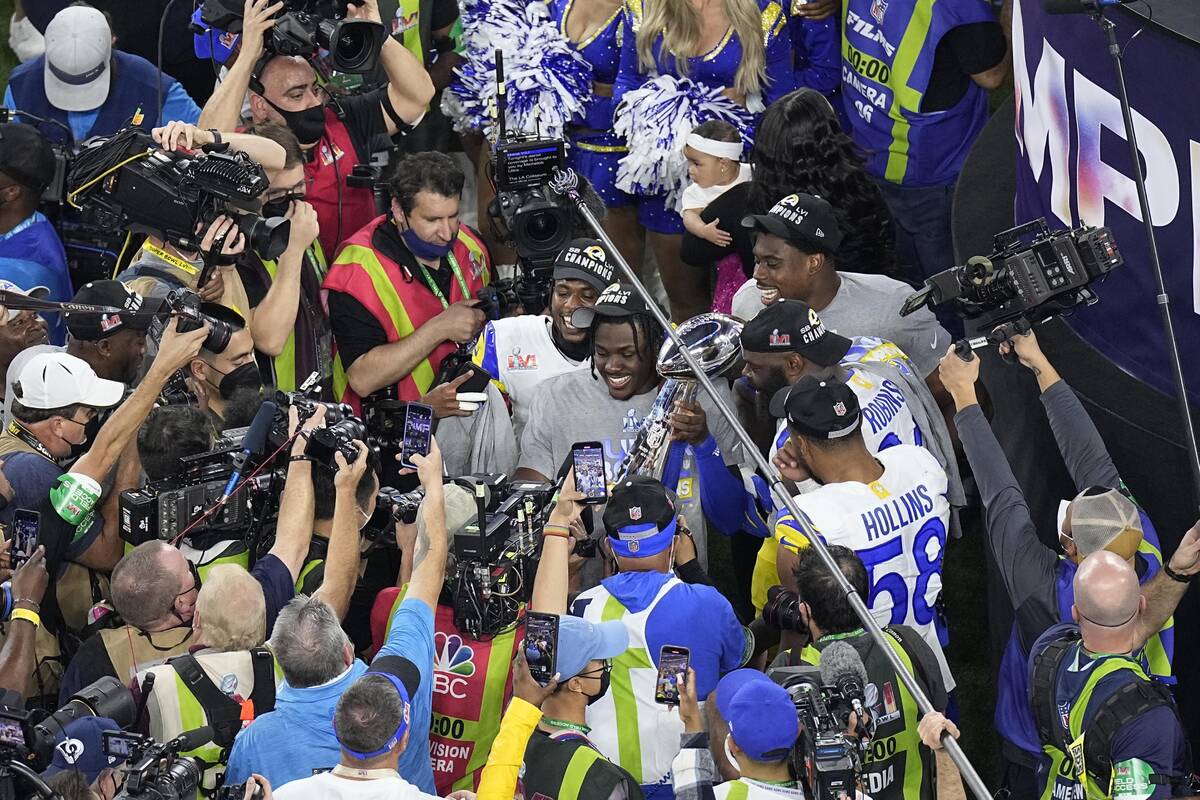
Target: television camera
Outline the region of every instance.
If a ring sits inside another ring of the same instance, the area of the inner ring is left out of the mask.
[[[125,800],[129,798],[149,798],[153,800],[180,800],[196,797],[205,766],[199,759],[179,756],[181,752],[193,750],[211,741],[213,734],[212,729],[206,726],[185,732],[165,743],[158,743],[144,734],[125,731],[106,731],[103,735],[103,749],[106,756],[125,760],[125,780],[121,790],[113,800]]]
[[[971,257],[964,265],[953,267],[926,280],[924,287],[907,299],[900,310],[901,316],[910,314],[924,306],[935,307],[951,303],[956,314],[974,322],[978,331],[990,331],[999,326],[1018,332],[1025,331],[1032,325],[1081,305],[1091,305],[1099,299],[1089,285],[1124,263],[1109,228],[1085,226],[1051,232],[1044,217],[994,235],[992,255]],[[1025,243],[1024,238],[1032,234],[1032,239]]]

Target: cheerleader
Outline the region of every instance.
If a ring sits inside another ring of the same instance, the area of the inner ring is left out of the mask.
[[[624,0],[625,31],[614,99],[617,104],[614,131],[625,136],[629,149],[619,165],[617,187],[638,195],[638,220],[647,230],[674,319],[679,322],[707,310],[711,301],[711,283],[696,280],[696,272],[683,266],[678,253],[684,227],[677,207],[687,178],[687,166],[682,154],[683,142],[696,124],[718,118],[737,126],[748,145],[755,116],[764,106],[793,89],[793,56],[785,11],[777,0]]]

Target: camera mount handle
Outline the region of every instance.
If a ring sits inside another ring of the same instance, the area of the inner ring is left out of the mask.
[[[693,374],[737,436],[738,440],[759,471],[770,481],[773,495],[792,515],[825,565],[836,578],[840,588],[868,633],[874,640],[916,702],[922,715],[935,710],[916,680],[886,641],[883,631],[874,619],[865,603],[838,567],[827,548],[785,488],[783,479],[762,454],[725,399],[675,330],[666,316],[588,207],[578,191],[578,179],[573,169],[559,169],[549,185],[553,191],[570,199],[593,232],[619,266],[623,279],[630,283],[680,352]],[[942,742],[947,752],[958,768],[964,781],[979,800],[991,800],[992,795],[956,741],[947,733],[943,733]]]
[[[1170,299],[1165,285],[1154,226],[1151,215],[1144,175],[1123,68],[1123,51],[1116,38],[1115,23],[1103,14],[1104,5],[1097,4],[1092,17],[1105,36],[1114,67],[1125,134],[1130,151],[1141,217],[1145,231],[1157,292],[1155,299],[1160,311],[1185,438],[1192,481],[1194,510],[1200,503],[1200,462],[1194,425],[1189,405],[1179,349],[1170,312]]]
[[[41,776],[25,763],[11,759],[0,766],[0,797],[5,795],[9,786],[7,782],[15,777],[24,780],[28,786],[32,787],[35,796],[49,800],[62,800],[62,796],[49,787]],[[25,798],[30,795],[18,795]],[[11,797],[19,796],[12,793]]]

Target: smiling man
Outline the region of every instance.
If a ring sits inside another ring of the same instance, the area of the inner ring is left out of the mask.
[[[733,302],[733,314],[748,321],[763,307],[781,299],[803,300],[816,310],[827,328],[843,336],[874,336],[897,344],[914,363],[922,379],[934,372],[951,339],[930,310],[924,308],[904,318],[899,315],[900,306],[913,291],[909,285],[884,276],[837,271],[837,257],[842,237],[832,207],[825,199],[801,192],[782,198],[765,214],[746,216],[741,224],[755,232],[753,278],[738,291]]]
[[[514,429],[519,439],[529,415],[529,410],[536,388],[549,378],[578,369],[591,354],[586,330],[573,326],[571,315],[578,308],[594,306],[601,292],[613,281],[614,263],[598,239],[575,239],[559,253],[554,263],[548,309],[541,315],[527,314],[488,322],[476,345],[474,361],[491,375],[501,391],[505,392],[511,401]]]

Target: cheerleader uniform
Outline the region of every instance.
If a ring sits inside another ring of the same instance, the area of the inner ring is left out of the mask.
[[[626,152],[625,141],[612,132],[614,98],[593,95],[588,102],[583,119],[568,131],[570,142],[569,165],[589,181],[608,208],[627,206],[635,201],[634,197],[616,188],[616,172],[619,160]],[[584,41],[572,43],[567,36],[567,19],[574,3],[587,0],[551,0],[550,5],[553,18],[564,38],[592,66],[594,83],[613,85],[616,80],[625,28],[620,5],[602,26]]]
[[[792,48],[785,11],[778,0],[759,0],[765,46],[765,77],[762,87],[762,105],[769,105],[795,88]],[[743,51],[740,40],[731,27],[716,46],[706,54],[689,58],[687,78],[693,82],[713,87],[733,87]],[[614,90],[614,102],[619,104],[625,93],[640,87],[653,77],[640,70],[636,44],[636,33],[641,24],[644,0],[624,0],[624,32],[619,69]],[[647,230],[663,234],[682,234],[684,230],[682,219],[674,208],[667,208],[664,193],[638,197],[638,220]],[[662,51],[661,35],[654,45],[656,75],[667,74],[677,77],[675,56]]]

